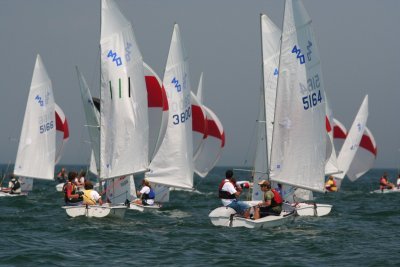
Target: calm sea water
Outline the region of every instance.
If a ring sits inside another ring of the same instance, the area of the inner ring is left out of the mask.
[[[317,202],[334,204],[332,212],[327,217],[299,217],[290,225],[270,230],[265,229],[257,230],[241,228],[223,228],[213,226],[208,218],[208,213],[220,204],[216,193],[218,185],[226,169],[216,167],[204,181],[196,178],[195,182],[200,193],[172,192],[170,197],[171,201],[161,211],[145,213],[127,211],[124,219],[68,218],[65,211],[61,209],[63,198],[62,194],[55,191],[55,183],[35,180],[33,192],[27,197],[7,198],[0,198],[0,266],[7,266],[122,266],[400,266],[400,194],[370,194],[369,192],[378,187],[379,178],[384,171],[388,171],[393,183],[396,176],[396,169],[373,169],[353,184],[347,180],[343,183],[341,192],[333,194],[316,194]],[[240,178],[246,179],[245,173],[236,172]],[[68,170],[75,167],[67,165]]]

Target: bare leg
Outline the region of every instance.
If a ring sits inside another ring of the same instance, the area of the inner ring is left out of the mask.
[[[255,220],[260,218],[260,208],[258,207],[254,207],[254,216],[253,217]]]

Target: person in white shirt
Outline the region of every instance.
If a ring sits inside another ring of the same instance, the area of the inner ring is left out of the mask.
[[[233,176],[233,170],[227,170],[225,174],[226,178],[223,180],[221,182],[218,189],[219,191],[219,197],[223,205],[229,207],[233,209],[239,214],[246,218],[250,218],[250,205],[236,199],[240,196],[242,191],[241,187],[236,185],[236,180]]]
[[[145,205],[154,205],[155,193],[147,179],[143,179],[142,182],[142,187],[140,191],[137,191],[137,195],[139,199],[136,200],[135,203]]]

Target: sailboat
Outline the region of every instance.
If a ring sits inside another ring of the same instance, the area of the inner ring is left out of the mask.
[[[14,175],[19,176],[22,190],[23,192],[32,187],[32,179],[54,180],[54,170],[56,154],[56,128],[55,105],[52,84],[40,55],[37,56],[24,117],[14,169]]]
[[[279,70],[278,72],[279,43],[281,36],[281,32],[275,24],[265,16],[263,18],[262,29],[264,73],[264,79],[266,112],[266,120],[260,119],[258,123],[266,125],[258,135],[258,139],[261,145],[257,145],[257,150],[254,170],[255,184],[264,179],[268,179],[269,168],[266,159],[271,159],[272,139],[274,128],[274,122],[276,95]],[[311,190],[299,187],[280,181],[284,199],[297,209],[297,215],[302,216],[323,216],[328,214],[332,210],[332,205],[315,203],[313,201],[313,195]],[[325,111],[326,116],[325,121],[326,132],[321,133],[326,139],[326,152],[325,156],[329,159],[325,167],[325,172],[337,173],[336,154],[333,145],[333,134],[330,126],[332,118],[332,112],[326,104]],[[252,199],[261,199],[261,189],[256,185],[253,189]],[[319,68],[319,59],[313,53],[313,58],[316,63],[315,68]],[[262,146],[267,146],[267,156],[264,151],[260,151]],[[325,98],[323,89],[319,96]],[[289,48],[281,47],[282,52]],[[304,7],[300,6],[297,10],[303,9],[305,13]],[[322,81],[316,78],[320,86]],[[315,48],[316,43],[313,39],[312,42]],[[308,102],[303,95],[302,100]],[[294,49],[288,52],[294,53]],[[313,109],[310,106],[306,109]],[[309,51],[311,57],[312,50]],[[290,45],[297,46],[294,44],[288,44]],[[263,138],[266,134],[267,138]],[[273,185],[277,186],[277,182]],[[304,58],[300,56],[301,60]]]
[[[193,161],[192,110],[189,69],[188,62],[188,58],[184,49],[178,24],[175,23],[163,81],[166,90],[170,111],[167,130],[161,145],[157,153],[150,164],[150,171],[145,173],[145,177],[155,186],[156,194],[156,200],[161,201],[167,201],[169,198],[169,187],[180,188],[189,190],[193,188]],[[161,191],[165,192],[164,195]]]
[[[276,86],[278,74],[279,49],[281,32],[266,15],[261,15],[262,52],[263,56],[262,68],[263,70],[263,85],[261,89],[261,95],[260,99],[257,129],[257,138],[256,153],[254,165],[254,176],[253,174],[254,183],[252,195],[252,201],[247,203],[251,205],[255,205],[263,200],[263,193],[257,185],[262,180],[268,179],[268,174],[269,166],[268,162],[270,151],[268,144],[271,144],[272,138],[266,134],[272,132],[273,115],[276,103],[275,102]],[[229,207],[220,207],[215,209],[209,214],[212,224],[218,226],[258,228],[266,228],[280,226],[292,220],[294,215],[293,210],[290,206],[286,206],[279,216],[267,216],[257,220],[247,219],[239,216],[235,216],[235,211]]]
[[[102,0],[101,16],[102,20],[100,44],[101,48],[101,90],[100,121],[99,180],[104,181],[110,179],[119,179],[120,177],[144,172],[148,169],[149,161],[148,104],[142,57],[136,42],[131,24],[121,13],[114,1],[110,0]],[[63,206],[69,216],[74,217],[78,216],[99,217],[110,216],[123,217],[127,207],[123,205],[115,205],[89,206]]]
[[[356,116],[350,129],[349,133],[348,133],[339,153],[338,160],[338,165],[342,172],[333,176],[337,179],[338,188],[339,188],[342,180],[345,176],[350,168],[351,165],[358,150],[363,134],[364,134],[368,117],[368,95],[366,95],[362,103]]]
[[[219,159],[222,153],[223,149],[225,145],[225,135],[223,126],[221,122],[215,113],[209,108],[203,104],[203,77],[203,73],[202,72],[200,79],[196,96],[203,109],[205,113],[206,130],[203,137],[203,141],[199,149],[194,154],[194,170],[196,174],[203,178],[206,177],[209,172],[215,166]],[[193,117],[193,121],[197,118]]]

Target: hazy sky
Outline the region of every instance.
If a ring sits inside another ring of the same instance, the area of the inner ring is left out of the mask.
[[[218,165],[242,165],[246,159],[251,161],[253,152],[249,147],[254,134],[255,121],[257,116],[261,70],[260,13],[266,13],[281,29],[284,0],[116,0],[123,13],[133,24],[136,37],[144,59],[159,75],[162,80],[174,22],[179,24],[184,44],[189,55],[190,75],[192,87],[196,92],[200,73],[204,71],[204,103],[217,114],[224,126],[226,137],[226,146]],[[76,64],[85,75],[94,96],[98,96],[99,74],[100,0],[0,0],[0,83],[1,91],[0,120],[2,127],[0,133],[0,162],[6,163],[15,161],[18,142],[36,55],[40,54],[51,78],[56,101],[68,117],[70,129],[70,138],[61,163],[68,164],[72,163],[87,164],[89,157],[88,137],[75,69]],[[335,117],[349,129],[365,95],[369,94],[369,113],[368,126],[375,137],[378,147],[378,157],[374,167],[398,167],[400,160],[400,127],[399,123],[400,77],[400,0],[303,0],[304,4],[312,19],[321,57],[325,86]]]

